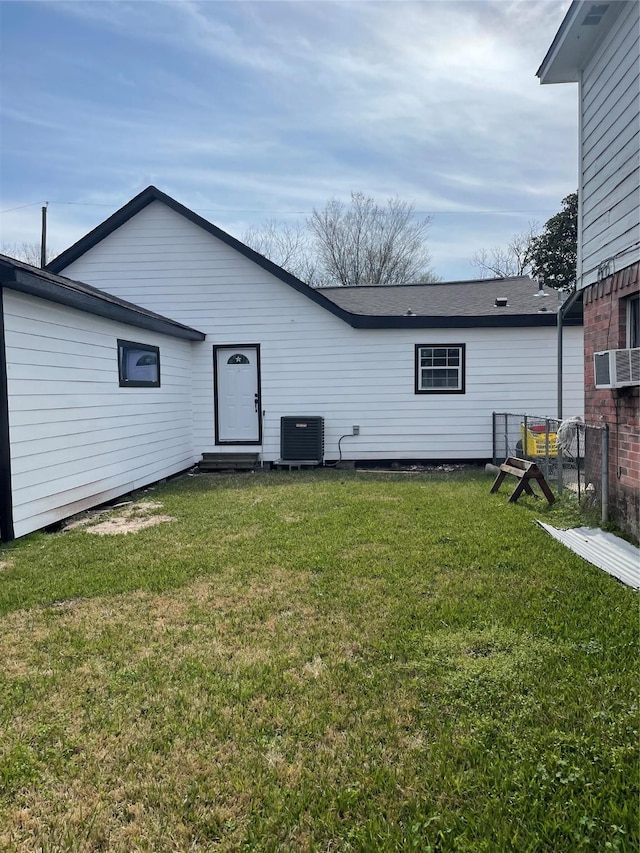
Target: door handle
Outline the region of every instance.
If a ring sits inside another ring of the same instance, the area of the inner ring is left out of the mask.
[[[258,412],[258,408],[259,396],[257,392],[256,392],[254,396],[254,402],[255,412]]]

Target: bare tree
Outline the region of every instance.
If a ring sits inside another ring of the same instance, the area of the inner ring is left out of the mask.
[[[315,209],[305,224],[286,225],[270,220],[245,232],[243,242],[310,285],[316,287],[341,285],[394,284],[438,281],[431,267],[426,241],[430,218],[414,221],[413,205],[398,199],[390,199],[384,208],[362,193],[352,193],[350,204],[331,199],[322,210]]]
[[[293,225],[280,224],[275,220],[267,220],[262,225],[250,228],[245,232],[242,238],[243,242],[258,252],[311,286],[318,285],[318,272],[310,245],[309,237],[304,226],[297,222]]]
[[[514,235],[506,247],[495,247],[490,250],[482,249],[476,251],[471,260],[471,264],[479,270],[481,278],[519,276],[528,275],[532,270],[532,254],[536,237],[539,231],[539,223],[530,221],[527,231]]]
[[[41,256],[41,248],[39,242],[32,242],[24,241],[20,243],[4,243],[0,244],[0,253],[32,265],[40,268]],[[57,253],[48,248],[46,249],[46,262],[48,263]]]
[[[431,219],[414,220],[414,206],[397,198],[388,200],[385,207],[379,206],[374,199],[361,193],[352,193],[349,206],[336,199],[330,200],[322,210],[315,209],[307,222],[320,269],[322,283],[346,286],[385,284],[405,284],[410,282],[435,280],[426,241]]]

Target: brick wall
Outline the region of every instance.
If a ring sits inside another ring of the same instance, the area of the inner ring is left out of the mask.
[[[636,263],[585,289],[584,296],[585,386],[585,423],[600,425],[609,424],[609,479],[610,517],[624,530],[640,539],[640,390],[638,386],[622,389],[595,389],[594,384],[593,352],[627,347],[627,300],[640,291],[640,264]],[[593,452],[600,454],[594,446]]]

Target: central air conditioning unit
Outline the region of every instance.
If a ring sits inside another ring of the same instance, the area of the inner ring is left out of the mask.
[[[640,348],[609,350],[594,353],[595,388],[608,389],[621,388],[640,384]]]
[[[318,416],[308,417],[298,417],[286,416],[281,418],[281,440],[280,444],[281,460],[286,461],[313,461],[322,462],[324,455],[324,419]]]

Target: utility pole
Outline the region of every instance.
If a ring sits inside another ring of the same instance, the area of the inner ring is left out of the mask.
[[[44,268],[46,264],[46,249],[47,227],[47,212],[48,202],[45,202],[45,204],[42,208],[42,221],[41,244],[40,263],[40,267]]]

